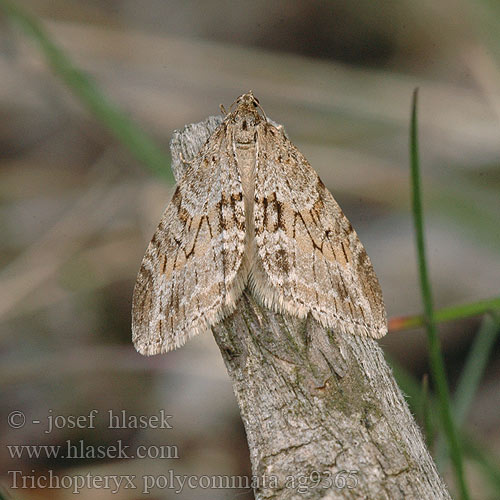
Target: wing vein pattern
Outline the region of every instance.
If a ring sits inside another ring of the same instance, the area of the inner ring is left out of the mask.
[[[253,286],[266,306],[301,317],[310,313],[325,326],[353,333],[364,334],[378,338],[386,333],[386,316],[379,284],[370,261],[356,233],[336,202],[302,154],[277,128],[268,123],[262,123],[257,139],[259,155],[257,160],[255,182],[255,237],[257,260],[252,268]]]
[[[188,338],[206,330],[232,308],[242,285],[238,282],[237,275],[242,262],[245,242],[245,215],[241,183],[230,139],[224,127],[220,126],[185,172],[169,204],[149,245],[141,266],[134,291],[133,306],[133,340],[139,351],[145,354],[155,354],[168,351],[183,345]]]

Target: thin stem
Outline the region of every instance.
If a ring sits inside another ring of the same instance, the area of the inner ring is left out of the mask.
[[[438,310],[434,312],[434,319],[438,323],[467,318],[477,316],[500,309],[500,297],[466,304],[452,306]],[[406,330],[418,327],[424,325],[424,315],[412,315],[410,316],[396,316],[389,319],[389,330],[393,332]]]
[[[418,141],[417,110],[418,88],[413,94],[410,139],[410,150],[412,189],[412,202],[418,259],[421,291],[424,310],[424,320],[427,332],[430,363],[431,372],[436,386],[439,402],[440,416],[447,439],[454,468],[458,486],[462,500],[469,500],[469,496],[464,473],[462,453],[451,411],[450,396],[440,344],[435,322],[431,287],[427,269],[424,234],[423,212],[422,208],[419,166]]]

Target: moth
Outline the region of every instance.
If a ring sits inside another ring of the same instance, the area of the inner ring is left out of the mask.
[[[310,315],[324,326],[339,331],[379,338],[387,333],[387,320],[380,286],[368,256],[351,224],[309,163],[287,137],[281,127],[268,120],[257,98],[250,92],[240,96],[193,160],[188,164],[164,213],[143,259],[134,289],[132,311],[133,342],[140,353],[150,355],[166,352],[181,346],[191,337],[207,330],[233,312],[245,286],[267,308],[301,318]]]

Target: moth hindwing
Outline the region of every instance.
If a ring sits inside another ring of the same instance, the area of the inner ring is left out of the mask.
[[[147,249],[135,285],[132,310],[133,341],[138,351],[147,355],[162,353],[181,346],[192,336],[208,329],[233,311],[245,285],[268,308],[300,317],[310,314],[327,328],[379,338],[387,332],[387,323],[381,290],[371,263],[353,228],[332,196],[304,157],[285,135],[283,129],[267,119],[253,93],[241,95],[193,160],[180,171],[176,190]]]

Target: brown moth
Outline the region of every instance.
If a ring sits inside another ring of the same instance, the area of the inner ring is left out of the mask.
[[[309,314],[323,325],[334,330],[380,338],[387,333],[387,321],[381,290],[370,260],[349,221],[305,158],[285,135],[283,129],[267,119],[257,99],[250,93],[241,95],[180,178],[175,192],[146,251],[135,285],[132,310],[132,328],[135,347],[141,354],[150,355],[166,352],[181,346],[191,337],[206,330],[232,312],[245,286],[268,308],[302,318]]]

